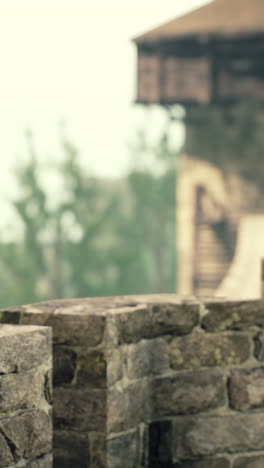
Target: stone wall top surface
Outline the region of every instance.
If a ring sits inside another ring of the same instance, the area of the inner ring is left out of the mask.
[[[43,327],[35,326],[36,325],[31,325],[20,327],[22,326],[16,326],[8,324],[2,324],[0,327],[0,341],[3,339],[17,335],[22,335],[30,333],[31,334],[35,332],[41,332],[43,331]],[[44,327],[44,333],[48,332],[48,328]]]
[[[199,300],[192,297],[180,297],[175,294],[153,294],[149,295],[114,296],[104,297],[98,297],[74,299],[70,299],[52,300],[31,304],[15,307],[9,307],[2,310],[6,310],[16,312],[22,312],[26,311],[34,313],[42,312],[43,313],[54,313],[59,314],[72,313],[72,311],[77,314],[89,314],[93,315],[100,314],[104,314],[108,311],[126,307],[131,308],[141,305],[147,305],[167,303],[173,304],[194,303],[199,304]]]
[[[242,330],[252,326],[264,326],[264,300],[230,301],[223,300],[218,302],[209,302],[211,301],[204,302],[206,315],[203,318],[202,325],[205,330],[217,332],[227,330]]]
[[[178,315],[194,315],[194,309],[199,317],[199,322],[203,329],[209,332],[216,332],[228,330],[244,330],[252,326],[264,326],[264,300],[232,301],[222,298],[179,296],[175,294],[153,294],[151,295],[119,296],[107,297],[53,300],[15,307],[8,307],[0,310],[0,323],[21,324],[26,325],[30,324],[52,326],[56,335],[56,322],[61,323],[60,317],[64,317],[65,322],[71,322],[71,316],[75,316],[75,322],[79,321],[78,330],[81,324],[86,323],[90,319],[103,325],[105,317],[111,315],[122,316],[122,328],[127,320],[130,320],[131,313],[144,317],[146,326],[149,318],[160,324],[159,310],[168,317],[169,313],[165,312],[164,307],[171,306],[171,311],[177,311]],[[196,324],[192,317],[192,325]],[[69,323],[70,328],[74,325]]]

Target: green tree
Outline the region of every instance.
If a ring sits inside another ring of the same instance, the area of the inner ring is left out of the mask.
[[[174,292],[176,283],[175,272],[175,214],[176,154],[175,149],[170,149],[169,134],[169,128],[170,120],[158,142],[152,144],[148,143],[145,132],[139,132],[135,141],[131,148],[134,166],[126,178],[127,188],[127,198],[126,211],[121,213],[116,220],[120,239],[113,256],[117,265],[119,273],[116,288],[119,294],[151,293]]]
[[[61,295],[68,296],[97,296],[111,294],[113,283],[111,275],[112,268],[109,262],[109,250],[115,239],[115,214],[118,209],[119,198],[115,188],[109,187],[105,181],[87,175],[80,166],[77,152],[72,144],[65,140],[64,149],[66,157],[61,168],[61,172],[64,185],[64,192],[66,196],[66,201],[62,202],[58,208],[58,231],[61,237],[60,250],[57,255],[63,263],[63,279],[64,289]]]
[[[8,242],[0,242],[0,301],[2,306],[14,305],[59,297],[73,297],[96,296],[161,292],[175,292],[175,153],[170,150],[168,136],[166,132],[154,146],[148,144],[143,134],[139,134],[134,148],[135,154],[135,164],[127,176],[120,180],[111,180],[96,178],[87,173],[81,165],[76,148],[64,137],[62,144],[64,157],[62,163],[53,168],[60,181],[61,193],[56,202],[50,203],[52,194],[40,181],[42,169],[33,146],[32,138],[28,136],[29,159],[27,164],[19,168],[16,173],[19,190],[19,196],[12,203],[22,229],[20,237]],[[151,161],[150,166],[144,165],[144,161]]]
[[[0,242],[1,263],[0,268],[3,278],[0,294],[0,301],[3,306],[20,304],[59,297],[74,297],[103,295],[111,292],[111,278],[107,252],[112,242],[112,215],[118,205],[118,198],[113,189],[95,178],[87,175],[79,163],[76,149],[67,140],[63,140],[64,160],[55,172],[60,175],[63,194],[51,208],[49,202],[50,194],[48,189],[44,189],[40,182],[41,167],[33,149],[31,138],[28,145],[30,156],[28,163],[16,170],[16,176],[20,195],[12,202],[18,223],[22,227],[20,236],[14,241]]]
[[[29,162],[26,167],[17,168],[16,175],[20,191],[20,196],[12,202],[15,211],[22,227],[22,240],[10,241],[0,245],[1,255],[1,262],[5,273],[2,284],[2,300],[6,303],[24,303],[28,301],[33,301],[46,298],[45,289],[46,291],[45,283],[48,272],[48,267],[45,254],[40,241],[40,237],[42,233],[48,226],[50,222],[50,215],[47,210],[46,205],[46,195],[40,184],[38,179],[39,167],[32,143],[30,134],[28,134]]]

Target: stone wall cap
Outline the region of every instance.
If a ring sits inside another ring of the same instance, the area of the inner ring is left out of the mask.
[[[147,294],[145,295],[110,296],[108,297],[94,297],[70,299],[59,299],[51,300],[15,307],[9,307],[0,310],[0,314],[3,312],[32,313],[36,314],[40,313],[53,314],[69,314],[73,313],[77,315],[105,315],[108,311],[119,308],[130,308],[147,305],[162,304],[166,303],[178,305],[192,303],[198,304],[199,302],[196,298],[187,296],[182,297],[175,294]]]
[[[109,313],[127,311],[133,312],[139,308],[155,305],[163,305],[167,304],[174,305],[198,305],[207,307],[217,305],[230,307],[245,304],[252,304],[264,303],[264,301],[258,300],[232,300],[222,297],[208,297],[180,296],[176,294],[148,294],[144,295],[135,295],[119,296],[80,298],[72,299],[59,299],[51,300],[9,308],[9,307],[1,309],[0,313],[32,314],[59,315],[105,316]]]
[[[5,338],[8,336],[22,335],[27,333],[31,333],[38,332],[44,333],[50,330],[50,327],[30,325],[16,325],[4,324],[0,324],[0,340],[1,338]]]

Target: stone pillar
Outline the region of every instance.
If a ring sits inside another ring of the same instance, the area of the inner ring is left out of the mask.
[[[81,300],[49,301],[37,304],[29,305],[3,311],[0,314],[0,323],[14,323],[22,325],[32,325],[51,326],[53,333],[53,382],[54,386],[53,395],[53,448],[54,468],[92,468],[105,467],[106,414],[106,328],[106,316],[107,306],[111,306],[111,301],[101,300]]]
[[[0,325],[0,467],[21,468],[52,468],[52,426],[51,403],[51,368],[52,362],[51,329],[47,327],[29,326],[20,327],[11,325]]]

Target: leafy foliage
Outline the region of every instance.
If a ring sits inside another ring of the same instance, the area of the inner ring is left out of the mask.
[[[98,179],[86,173],[79,161],[77,149],[67,140],[63,141],[64,160],[56,170],[62,185],[62,192],[57,203],[50,204],[51,191],[40,184],[41,167],[29,141],[29,149],[30,157],[28,163],[17,171],[16,177],[20,191],[19,197],[13,201],[13,206],[22,226],[22,238],[15,241],[0,242],[0,278],[1,282],[0,297],[1,306],[14,305],[59,297],[74,297],[115,295],[158,292],[173,292],[175,287],[175,154],[169,150],[167,137],[163,136],[156,148],[150,148],[139,139],[136,156],[142,161],[146,151],[153,156],[153,166],[159,166],[158,173],[136,164],[126,177],[120,180]]]

